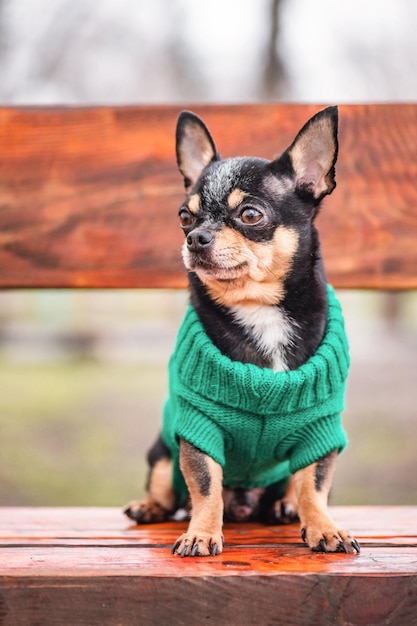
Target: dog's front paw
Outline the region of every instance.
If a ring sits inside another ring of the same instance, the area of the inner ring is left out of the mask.
[[[211,534],[202,532],[197,534],[191,533],[185,533],[178,538],[172,549],[172,554],[177,554],[182,557],[189,556],[215,556],[221,553],[223,549],[224,541],[222,534]]]
[[[348,531],[340,530],[335,527],[330,526],[325,528],[321,528],[313,525],[307,525],[302,528],[301,533],[302,538],[313,551],[326,553],[329,552],[360,553],[360,545],[352,535]]]
[[[142,501],[131,501],[123,510],[124,514],[138,524],[145,524],[162,522],[167,519],[169,512],[152,499],[149,498]]]

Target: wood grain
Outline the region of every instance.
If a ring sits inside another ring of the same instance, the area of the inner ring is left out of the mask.
[[[171,555],[169,549],[185,523],[169,523],[143,527],[131,526],[118,509],[10,508],[0,509],[0,625],[17,626],[29,624],[63,625],[120,624],[200,624],[210,620],[216,624],[278,624],[318,626],[340,624],[413,624],[417,613],[417,507],[334,507],[331,512],[341,526],[350,527],[363,546],[361,556],[314,554],[299,542],[298,526],[268,527],[252,524],[228,524],[225,529],[226,544],[224,553],[217,557],[183,559]]]
[[[173,134],[180,106],[68,108],[0,108],[0,287],[184,287],[185,277],[180,257],[182,237],[177,221],[177,210],[183,196],[182,183],[175,164]],[[340,107],[340,145],[336,192],[325,201],[319,220],[329,277],[336,287],[383,288],[417,288],[417,104],[396,104],[392,105],[345,105]],[[223,156],[248,154],[271,158],[287,147],[298,130],[321,105],[269,105],[197,106],[191,108],[205,119],[213,133]]]

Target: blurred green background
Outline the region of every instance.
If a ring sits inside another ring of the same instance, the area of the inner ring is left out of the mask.
[[[342,5],[331,0],[213,0],[210,4],[185,0],[109,0],[105,2],[58,0],[0,0],[0,104],[113,104],[183,102],[239,102],[280,101],[338,103],[416,100],[417,4],[412,0],[353,0]],[[122,505],[142,492],[145,479],[145,453],[159,429],[160,414],[166,393],[166,367],[187,299],[184,292],[86,291],[11,291],[0,294],[0,505]],[[342,298],[351,345],[352,361],[345,420],[351,443],[339,461],[332,499],[333,503],[417,504],[417,294],[342,293]]]
[[[46,290],[34,292],[17,291],[0,294],[0,326],[3,330],[0,345],[0,457],[0,504],[78,504],[101,505],[120,504],[142,492],[146,476],[145,460],[146,450],[158,432],[160,415],[167,388],[166,367],[175,338],[176,329],[187,300],[186,292],[150,291],[104,291],[62,292]]]
[[[121,505],[142,493],[146,474],[145,455],[159,429],[161,410],[167,390],[166,367],[187,298],[185,292],[129,292],[125,291],[61,293],[48,291],[33,293],[14,292],[0,295],[3,329],[0,354],[0,455],[0,505]],[[352,365],[344,421],[351,443],[339,460],[331,501],[338,504],[417,503],[416,443],[417,299],[414,294],[383,294],[340,292],[351,346]]]

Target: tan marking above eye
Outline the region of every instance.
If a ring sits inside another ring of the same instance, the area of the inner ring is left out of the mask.
[[[236,188],[229,195],[227,199],[228,206],[232,209],[233,209],[239,206],[248,194],[240,189]]]
[[[200,197],[198,194],[195,194],[191,195],[188,201],[188,208],[191,213],[195,215],[199,212],[200,208]]]

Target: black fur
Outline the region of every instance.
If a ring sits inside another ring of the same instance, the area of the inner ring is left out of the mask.
[[[319,459],[316,465],[315,470],[315,488],[319,493],[322,489],[325,482],[328,477],[328,474],[332,466],[331,455]]]
[[[207,458],[205,454],[183,439],[181,442],[181,456],[186,456],[187,462],[189,469],[195,478],[201,495],[206,496],[210,495],[211,485],[211,476],[207,464]]]

